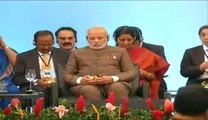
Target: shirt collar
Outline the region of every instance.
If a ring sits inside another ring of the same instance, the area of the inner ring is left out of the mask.
[[[42,53],[38,51],[39,55],[43,56],[44,54],[45,53]],[[47,54],[47,55],[51,55],[51,51],[45,54]]]
[[[143,42],[141,40],[139,48],[140,47],[144,46],[143,45]]]
[[[207,46],[203,44],[203,47],[204,51],[208,51],[208,47]]]

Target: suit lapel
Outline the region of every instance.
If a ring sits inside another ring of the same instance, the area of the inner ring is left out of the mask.
[[[30,56],[28,56],[32,62],[28,61],[29,63],[30,65],[31,63],[31,68],[34,68],[36,70],[36,74],[37,78],[40,78],[40,74],[39,61],[38,57],[39,59],[38,54],[38,53],[37,49],[35,49],[32,51],[32,55]]]
[[[200,46],[197,50],[196,52],[197,54],[196,53],[197,57],[196,58],[198,62],[198,63],[202,64],[200,63],[204,62],[204,51],[203,46]],[[194,56],[195,56],[195,55],[194,54]]]
[[[53,56],[51,56],[53,60],[54,67],[56,75],[57,77],[57,73],[58,67],[57,66],[58,60],[57,62],[58,57],[61,57],[57,55],[57,51],[53,48],[52,50],[52,54],[51,55]],[[59,52],[59,54],[60,54],[60,53]]]

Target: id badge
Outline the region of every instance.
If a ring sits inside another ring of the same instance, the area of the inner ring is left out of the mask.
[[[48,84],[52,84],[55,83],[55,79],[54,79],[50,70],[45,70],[47,69],[43,70],[43,78],[42,78],[44,82]]]

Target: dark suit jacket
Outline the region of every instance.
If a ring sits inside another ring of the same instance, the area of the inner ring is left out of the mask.
[[[38,56],[38,52],[36,48],[31,50],[30,50],[17,55],[17,59],[16,64],[14,68],[15,73],[14,74],[13,80],[14,84],[20,86],[20,90],[21,92],[25,92],[29,87],[29,83],[25,78],[25,69],[27,68],[31,68],[36,70],[36,79],[40,79],[40,72]],[[57,64],[63,64],[65,65],[67,61],[69,53],[57,48],[53,48],[52,50],[52,54],[51,54],[53,59],[55,71],[57,77]],[[37,86],[33,86],[35,90],[39,91],[43,91],[43,89]]]
[[[94,50],[88,47],[77,49],[72,51],[68,60],[64,74],[64,80],[68,83],[72,85],[76,85],[76,80],[78,77],[82,77],[86,75],[101,76],[118,76],[120,82],[124,82],[130,85],[130,82],[134,80],[136,76],[135,68],[134,67],[132,63],[129,55],[126,49],[116,47],[108,46],[100,50]]]
[[[203,47],[201,44],[200,46],[192,47],[194,48],[186,49],[186,50],[182,59],[181,63],[181,67],[180,72],[182,76],[187,77],[188,77],[187,85],[192,83],[193,82],[194,82],[199,79],[197,78],[204,73],[199,69],[200,64],[203,62],[204,62],[204,52]]]

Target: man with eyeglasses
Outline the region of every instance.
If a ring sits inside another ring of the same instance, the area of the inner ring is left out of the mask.
[[[53,47],[54,41],[53,33],[51,31],[47,30],[40,30],[35,33],[34,36],[33,44],[35,45],[35,48],[17,55],[17,58],[16,63],[14,69],[15,73],[14,74],[13,80],[16,85],[20,86],[20,92],[25,93],[29,88],[29,81],[26,80],[25,75],[25,70],[28,69],[35,69],[36,73],[36,78],[34,83],[36,84],[32,85],[32,89],[36,91],[40,91],[44,92],[45,102],[44,102],[46,107],[50,106],[52,104],[50,100],[51,96],[51,86],[53,82],[56,82],[57,72],[58,67],[57,69],[58,64],[60,64],[65,65],[67,61],[69,53],[61,49],[60,49]],[[44,59],[47,58],[49,59]]]

